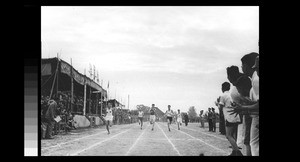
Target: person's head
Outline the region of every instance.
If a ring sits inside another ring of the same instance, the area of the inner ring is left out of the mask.
[[[203,110],[202,111],[201,109],[200,114],[203,114]]]
[[[168,105],[168,110],[170,110],[171,106],[172,105]]]
[[[155,104],[152,104],[152,107],[155,107]]]
[[[255,52],[254,52],[247,54],[242,57],[241,59],[242,65],[242,69],[243,73],[250,77],[251,77],[254,71],[254,69],[252,67],[254,66],[255,62],[257,56],[259,56],[259,54]]]
[[[108,104],[108,108],[111,109],[112,107],[112,103],[109,102]]]
[[[243,96],[249,97],[249,93],[251,88],[252,88],[251,80],[248,76],[244,75],[242,76],[237,80],[236,87],[238,92]]]
[[[54,94],[52,98],[53,100],[57,102],[58,100],[59,102],[59,98],[58,95]]]
[[[180,113],[180,109],[178,109],[178,113]]]
[[[212,108],[213,113],[215,110],[215,108]]]
[[[239,68],[236,66],[232,65],[232,66],[226,68],[227,73],[227,77],[230,83],[232,83],[234,85],[236,81],[236,80],[243,74],[239,72]]]
[[[226,82],[225,81],[222,85],[222,92],[229,91],[230,89],[230,83]]]
[[[208,108],[209,113],[211,110],[211,108]]]

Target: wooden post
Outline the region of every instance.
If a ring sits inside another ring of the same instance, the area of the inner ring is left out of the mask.
[[[59,79],[58,81],[59,73],[58,69],[59,67],[59,61],[60,63],[58,56],[58,52],[57,55],[57,69],[56,72],[57,72],[56,76],[57,74],[56,79],[56,95],[58,98],[58,83]]]
[[[86,69],[84,69],[84,101],[83,105],[84,103],[83,108],[83,115],[87,114],[86,113]]]
[[[73,97],[74,99],[73,92],[74,94],[73,90],[74,92],[73,81],[73,72],[72,61],[72,57],[71,60],[71,112],[73,112]]]

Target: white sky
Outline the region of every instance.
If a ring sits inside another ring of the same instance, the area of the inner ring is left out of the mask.
[[[187,111],[190,106],[195,106],[197,113],[202,109],[206,110],[211,106],[215,107],[214,102],[221,93],[221,84],[227,80],[226,67],[233,65],[241,67],[241,57],[245,54],[251,52],[258,52],[259,29],[259,8],[254,6],[248,7],[181,7],[99,7],[90,7],[42,7],[41,17],[42,58],[56,57],[59,52],[60,57],[68,63],[72,57],[73,67],[83,74],[85,68],[88,72],[89,64],[94,65],[99,72],[100,80],[103,79],[103,87],[107,88],[108,80],[110,84],[109,95],[123,101],[127,109],[127,96],[130,95],[130,108],[134,109],[137,104],[143,104],[149,106],[153,103],[163,111],[167,110],[167,105],[171,105],[173,110],[179,109],[183,112]]]

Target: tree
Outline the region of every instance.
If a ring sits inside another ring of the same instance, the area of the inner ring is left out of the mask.
[[[191,106],[188,111],[188,115],[190,120],[193,121],[196,119],[197,115],[196,110],[194,106]]]

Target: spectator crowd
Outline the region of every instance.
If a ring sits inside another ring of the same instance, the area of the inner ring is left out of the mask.
[[[242,56],[241,61],[241,73],[238,67],[233,65],[226,68],[228,81],[223,82],[220,89],[222,91],[222,95],[218,97],[215,103],[219,110],[219,130],[220,134],[225,135],[232,148],[232,152],[229,156],[259,156],[259,54],[254,52]],[[209,131],[216,132],[216,121],[217,117],[214,108],[208,108],[207,114],[203,115],[203,111],[200,111],[200,120],[201,124],[200,127],[204,128],[205,115],[209,125]],[[245,155],[239,150],[245,148]]]

